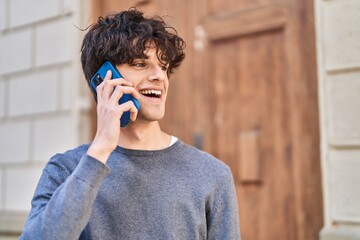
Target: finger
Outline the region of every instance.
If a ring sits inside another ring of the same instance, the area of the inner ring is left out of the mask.
[[[111,102],[114,104],[117,104],[120,98],[125,94],[131,94],[134,98],[139,99],[141,98],[141,96],[140,94],[135,88],[127,86],[121,86],[119,85],[115,87],[115,89],[112,94],[109,100]]]
[[[104,90],[106,83],[107,80],[111,79],[112,74],[111,70],[108,70],[106,73],[105,77],[104,77],[102,82],[96,87],[97,98],[98,102],[103,100]]]
[[[104,100],[108,100],[112,93],[114,87],[112,86],[111,82],[112,82],[111,78],[108,78],[108,73],[112,71],[109,70],[107,73],[106,78],[105,76],[103,83],[102,81],[103,86],[102,97]]]
[[[101,103],[103,100],[102,95],[104,87],[103,82],[97,86],[96,89],[96,93],[97,103]]]
[[[133,121],[135,121],[138,113],[138,109],[137,109],[132,101],[128,101],[120,105],[119,106],[119,111],[124,112],[122,113],[129,111],[130,111],[130,119]]]
[[[111,79],[112,72],[109,70],[108,70],[102,82],[97,86],[96,87],[96,91],[103,89],[105,83],[104,82],[105,79],[109,79],[109,78]]]
[[[138,111],[138,110],[135,106],[136,111],[132,111],[132,108],[130,111],[130,117],[131,121],[135,121],[137,117]]]
[[[105,84],[105,80],[110,80],[112,75],[111,69],[110,71],[109,69],[106,73],[105,77],[104,77],[102,82],[95,88],[99,89],[97,88],[103,88]]]
[[[115,87],[118,86],[128,86],[130,87],[134,85],[131,82],[127,81],[126,80],[122,78],[117,78],[119,79],[104,80],[104,87],[103,94],[104,98],[109,99],[113,93]]]
[[[105,76],[104,80],[111,80],[112,75],[112,71],[110,70],[108,70]]]
[[[118,85],[129,86],[133,86],[133,82],[132,84],[131,82],[126,80],[123,78],[118,78],[116,79],[111,79],[113,80],[106,82],[109,84],[113,86],[114,87]]]

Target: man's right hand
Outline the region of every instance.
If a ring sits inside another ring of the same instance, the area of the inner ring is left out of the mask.
[[[124,112],[130,111],[130,117],[133,122],[136,119],[138,111],[133,102],[131,100],[120,105],[117,103],[123,94],[132,94],[136,99],[140,99],[140,95],[131,83],[122,78],[111,80],[111,71],[108,71],[102,83],[96,88],[97,96],[97,129],[95,137],[87,152],[88,155],[104,163],[105,164],[110,154],[117,146],[120,134],[120,118]]]

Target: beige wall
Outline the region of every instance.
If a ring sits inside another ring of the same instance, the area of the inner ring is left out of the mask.
[[[315,0],[316,7],[317,45],[320,107],[321,113],[321,144],[324,199],[325,225],[321,233],[321,240],[348,239],[346,240],[360,239],[360,0]]]
[[[90,98],[86,95],[79,59],[80,46],[83,33],[73,25],[84,28],[89,24],[87,13],[89,13],[88,0],[0,0],[0,239],[10,239],[22,229],[25,218],[30,208],[30,201],[44,165],[53,154],[72,148],[88,139],[89,130],[86,115],[88,111]]]

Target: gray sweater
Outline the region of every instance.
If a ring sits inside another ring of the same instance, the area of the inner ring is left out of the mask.
[[[152,239],[230,239],[235,240],[240,238],[236,193],[234,187],[231,171],[225,164],[208,154],[178,141],[174,145],[162,150],[153,151],[131,150],[118,147],[112,153],[106,165],[85,154],[90,145],[84,145],[63,154],[57,154],[49,161],[43,171],[32,201],[32,208],[26,223],[21,239]]]

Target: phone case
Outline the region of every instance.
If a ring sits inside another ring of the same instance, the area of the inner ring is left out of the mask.
[[[108,70],[112,70],[112,79],[118,78],[122,77],[118,70],[108,61],[106,61],[95,74],[91,79],[90,82],[93,89],[96,95],[96,87],[102,82],[105,77]],[[122,104],[128,101],[132,101],[137,109],[139,110],[140,108],[140,104],[138,100],[134,98],[131,94],[124,94],[119,100],[119,104]],[[124,112],[120,120],[120,125],[121,127],[125,127],[130,121],[130,111],[126,111],[128,112]]]

